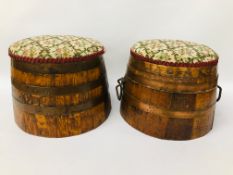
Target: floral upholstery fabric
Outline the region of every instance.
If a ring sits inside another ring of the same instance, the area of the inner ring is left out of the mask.
[[[101,43],[97,41],[90,38],[86,38],[82,37],[67,35],[62,36],[58,35],[53,36],[49,35],[44,35],[46,36],[40,36],[24,39],[17,42],[11,45],[9,49],[10,54],[21,57],[36,58],[48,59],[71,58],[76,58],[88,56],[95,54],[102,53],[104,49],[104,48]]]
[[[206,62],[215,61],[218,59],[218,55],[210,48],[202,44],[199,44],[192,42],[177,40],[158,40],[154,39],[156,40],[148,40],[140,41],[133,45],[132,49],[131,47],[131,52],[142,57],[153,60],[157,61],[161,61],[173,63],[199,63]]]

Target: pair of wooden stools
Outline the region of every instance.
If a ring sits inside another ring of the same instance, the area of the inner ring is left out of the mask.
[[[48,36],[43,36],[28,38],[17,42],[11,45],[9,49],[9,54],[11,58],[12,91],[15,120],[19,127],[25,131],[31,134],[48,137],[63,137],[80,134],[95,128],[105,121],[109,114],[111,109],[111,105],[106,72],[103,58],[104,48],[98,41],[88,38],[73,36]],[[213,50],[204,45],[178,40],[147,40],[137,42],[131,49],[131,54],[126,75],[118,80],[118,85],[116,86],[117,96],[121,103],[121,114],[126,121],[135,128],[149,135],[162,139],[183,140],[193,139],[204,135],[210,131],[213,125],[215,106],[216,101],[220,100],[222,88],[216,85],[218,77],[217,70],[218,56]],[[218,97],[216,97],[217,87],[219,91]]]

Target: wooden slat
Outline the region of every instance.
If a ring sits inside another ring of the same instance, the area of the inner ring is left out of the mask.
[[[151,136],[163,139],[182,140],[187,140],[200,137],[206,134],[212,129],[216,99],[216,89],[218,76],[217,73],[217,66],[193,67],[181,67],[158,65],[151,63],[137,60],[131,57],[129,62],[127,71],[123,81],[123,95],[121,101],[121,113],[124,119],[133,127],[142,132]]]
[[[93,63],[89,61],[83,61],[74,63],[56,64],[47,64],[45,63],[35,64],[20,62],[12,59],[12,85],[15,119],[20,128],[31,134],[47,137],[64,137],[73,135],[77,135],[95,128],[101,124],[108,116],[111,109],[110,96],[108,92],[108,85],[105,67],[103,59],[93,59]]]

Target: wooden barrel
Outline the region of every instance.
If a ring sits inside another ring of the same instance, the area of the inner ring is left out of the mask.
[[[216,98],[217,78],[218,80],[217,67],[217,55],[213,53],[213,60],[206,62],[191,63],[187,62],[173,62],[156,60],[141,54],[140,48],[141,49],[146,47],[147,50],[150,55],[155,47],[155,54],[166,49],[181,57],[183,55],[170,46],[173,43],[179,41],[163,40],[155,40],[151,41],[144,41],[142,45],[138,46],[138,42],[131,50],[131,56],[126,74],[121,80],[120,78],[118,88],[122,89],[118,94],[119,99],[121,99],[121,113],[124,119],[132,126],[142,132],[155,137],[163,139],[180,140],[185,140],[197,138],[204,135],[210,131],[213,125]],[[167,43],[166,48],[160,49],[161,46],[153,45],[153,49],[149,50],[148,42],[153,44],[153,42],[162,42]],[[193,43],[175,47],[184,49],[187,47],[192,50],[198,44]],[[202,50],[207,47],[202,45]],[[208,52],[204,53],[210,55],[210,51]],[[203,53],[197,53],[200,55],[203,56]],[[166,57],[170,57],[167,53]],[[198,52],[197,48],[195,51]]]
[[[94,54],[80,57],[58,58],[57,59],[51,58],[46,59],[44,58],[33,57],[31,58],[19,55],[14,52],[15,43],[10,48],[9,52],[11,57],[11,66],[12,88],[15,120],[19,127],[28,133],[41,136],[50,137],[63,137],[81,134],[95,128],[105,121],[109,114],[111,109],[110,98],[108,91],[107,77],[103,58],[101,55],[103,51],[98,52]],[[29,40],[33,40],[33,43],[28,44],[30,49],[32,45],[42,40],[43,41],[48,39],[55,40],[61,39],[64,43],[70,44],[70,40],[75,41],[82,41],[84,38],[65,36],[45,36],[41,38],[32,38],[21,41],[18,45],[22,45]],[[47,45],[42,42],[44,45],[42,48],[48,49]],[[24,48],[24,52],[28,51],[27,48]],[[72,46],[75,47],[74,42]]]

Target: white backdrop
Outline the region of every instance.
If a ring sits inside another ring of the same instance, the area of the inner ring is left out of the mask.
[[[108,175],[152,175],[156,174],[175,175],[201,175],[208,174],[217,175],[221,174],[228,175],[233,175],[233,118],[231,112],[233,101],[233,67],[233,53],[232,49],[233,33],[233,0],[227,0],[93,0],[0,0],[0,105],[1,109],[0,124],[0,174],[5,175],[28,174],[39,175],[55,174]],[[14,122],[11,98],[10,73],[10,62],[7,53],[9,45],[17,40],[36,35],[44,34],[68,34],[92,37],[102,42],[106,47],[105,59],[108,75],[113,108],[108,120],[98,128],[83,135],[59,139],[51,139],[32,136],[21,131]],[[119,103],[116,98],[115,91],[116,80],[124,75],[129,55],[129,48],[138,40],[154,38],[177,39],[189,40],[205,44],[213,48],[220,55],[219,72],[219,83],[223,88],[223,97],[217,105],[214,127],[212,131],[204,137],[190,141],[170,141],[160,140],[143,134],[130,127],[121,117],[119,113]]]

